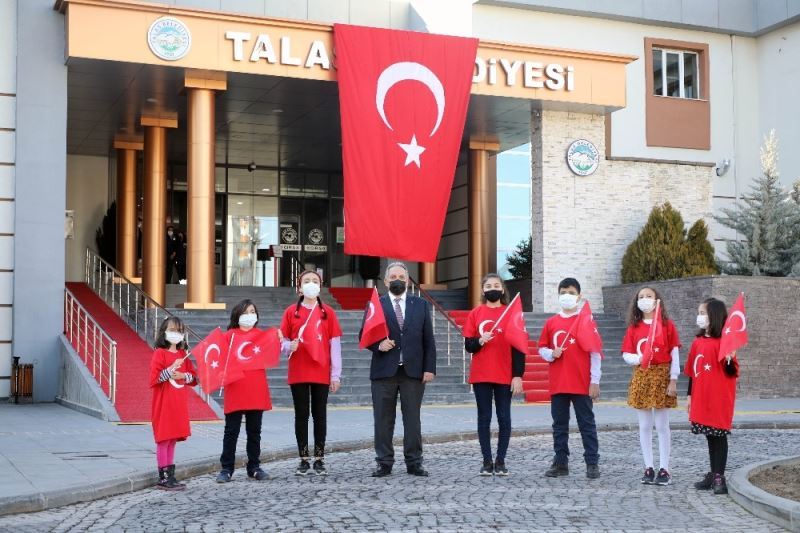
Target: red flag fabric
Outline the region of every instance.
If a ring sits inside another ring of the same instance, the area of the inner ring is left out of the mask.
[[[298,338],[313,360],[319,364],[323,364],[327,356],[327,352],[324,348],[324,336],[321,330],[321,324],[322,320],[318,305],[315,305],[310,314],[305,324],[301,326],[298,332]]]
[[[270,368],[278,366],[280,361],[280,341],[277,328],[271,328],[264,330],[257,330],[254,335],[240,343],[239,347],[235,353],[237,357],[241,357],[241,368],[244,370],[249,370]]]
[[[365,315],[359,347],[360,349],[364,349],[368,346],[389,337],[389,333],[383,308],[380,302],[377,289],[374,289],[365,311]]]
[[[526,327],[522,307],[521,300],[518,293],[514,298],[503,315],[498,319],[491,331],[502,334],[508,343],[515,348],[525,354],[528,354],[529,342],[529,336]]]
[[[723,328],[719,352],[718,356],[720,361],[748,342],[748,336],[747,323],[744,304],[744,293],[740,293],[729,313]]]
[[[478,39],[336,24],[334,31],[341,117],[344,185],[345,253],[351,255],[368,255],[429,262],[435,261],[448,203],[464,127],[478,43]]]
[[[574,335],[580,347],[584,350],[591,353],[594,352],[602,354],[602,341],[590,307],[589,300],[585,300],[574,325],[575,329]]]
[[[197,362],[200,384],[205,393],[210,393],[220,388],[223,384],[223,379],[227,384],[232,381],[230,376],[240,380],[243,375],[241,370],[225,368],[228,366],[229,345],[224,333],[217,327],[204,339],[193,348],[191,352]]]
[[[655,310],[652,321],[650,325],[640,364],[641,368],[645,370],[649,367],[656,353],[665,343],[660,300],[657,300]]]

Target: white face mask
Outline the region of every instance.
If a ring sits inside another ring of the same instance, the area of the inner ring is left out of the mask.
[[[248,313],[240,315],[239,320],[239,325],[245,327],[253,327],[258,320],[257,314],[253,313]]]
[[[575,308],[577,304],[579,296],[567,293],[559,295],[559,304],[562,309],[566,310]]]
[[[696,323],[698,327],[702,329],[706,329],[707,328],[709,324],[709,320],[707,315],[698,315],[696,319]]]
[[[647,297],[638,299],[637,304],[638,309],[645,313],[651,312],[655,307],[655,299]]]
[[[315,298],[319,295],[320,291],[320,287],[317,283],[309,282],[302,285],[302,292],[305,297],[311,298]]]
[[[171,344],[177,345],[181,343],[185,336],[181,333],[173,331],[165,331],[165,340]]]

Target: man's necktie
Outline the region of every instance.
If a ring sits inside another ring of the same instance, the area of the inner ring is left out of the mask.
[[[401,330],[402,330],[404,322],[402,311],[400,305],[401,298],[395,298],[394,309],[398,324]]]

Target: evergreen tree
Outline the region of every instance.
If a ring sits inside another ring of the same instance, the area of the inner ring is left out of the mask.
[[[645,225],[636,238],[628,247],[623,257],[621,277],[623,283],[631,283],[678,278],[685,276],[689,265],[687,249],[685,242],[686,233],[682,215],[667,202],[662,206],[655,206],[651,212]]]
[[[518,244],[515,251],[510,255],[506,255],[506,260],[509,265],[509,270],[514,279],[532,278],[532,239],[530,236],[527,240],[522,240]]]
[[[742,195],[741,200],[733,208],[720,210],[724,214],[715,218],[719,223],[736,231],[742,240],[731,240],[726,243],[728,260],[719,262],[723,272],[729,274],[750,275],[785,276],[791,273],[796,260],[798,231],[797,226],[800,222],[800,208],[787,191],[781,186],[777,167],[778,153],[778,142],[773,129],[765,139],[761,152],[762,177],[755,179],[750,192]]]
[[[688,231],[687,238],[685,243],[687,255],[687,270],[684,276],[701,276],[705,275],[718,274],[719,270],[716,264],[713,245],[708,240],[708,228],[706,224],[702,219],[698,219],[695,223]]]

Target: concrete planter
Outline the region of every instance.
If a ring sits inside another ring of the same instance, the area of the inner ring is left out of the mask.
[[[751,476],[765,469],[784,464],[792,464],[800,462],[800,456],[751,464],[738,470],[727,479],[729,492],[732,499],[753,514],[794,532],[800,532],[800,502],[794,501],[771,494],[753,485],[749,480]]]

